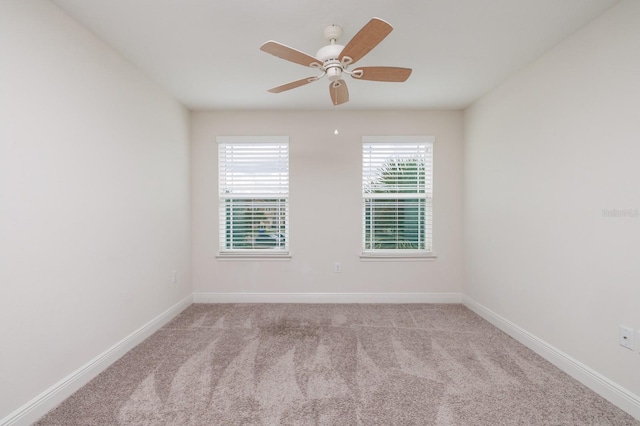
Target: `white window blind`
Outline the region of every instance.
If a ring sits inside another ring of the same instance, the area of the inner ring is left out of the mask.
[[[362,172],[363,222],[363,253],[387,253],[400,254],[432,252],[432,202],[433,184],[432,179],[433,137],[420,136],[410,137],[363,137],[363,168]]]
[[[288,137],[218,137],[219,155],[219,221],[220,253],[261,253],[277,251],[284,254],[288,253],[289,181],[289,160]]]

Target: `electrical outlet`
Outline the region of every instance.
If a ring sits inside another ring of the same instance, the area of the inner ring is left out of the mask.
[[[173,270],[172,277],[172,283],[175,284],[177,283],[177,270]]]
[[[619,343],[620,345],[632,350],[635,350],[634,330],[630,328],[620,324],[619,329]]]
[[[339,262],[335,262],[334,265],[334,272],[337,273],[341,273],[341,263]]]

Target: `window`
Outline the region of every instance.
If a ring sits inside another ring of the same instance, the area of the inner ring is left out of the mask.
[[[288,137],[281,136],[271,137],[218,137],[219,155],[219,216],[220,254],[287,254],[289,245],[288,226],[289,171],[288,156]]]
[[[403,137],[363,137],[363,169],[362,182],[363,212],[363,254],[386,255],[429,255],[432,251],[432,179],[433,137],[425,136]]]

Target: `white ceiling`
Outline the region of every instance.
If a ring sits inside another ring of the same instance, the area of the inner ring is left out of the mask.
[[[267,93],[267,89],[295,80],[315,75],[314,70],[280,59],[259,50],[260,45],[267,40],[274,40],[312,55],[325,44],[322,32],[327,25],[338,24],[345,30],[339,43],[345,44],[373,17],[383,18],[395,28],[371,53],[358,62],[358,66],[396,66],[413,68],[413,73],[406,83],[393,83],[347,80],[351,100],[338,108],[353,109],[459,109],[465,107],[609,8],[620,0],[315,0],[51,0],[134,64],[190,109],[196,110],[243,109],[331,109],[327,79],[278,94]]]

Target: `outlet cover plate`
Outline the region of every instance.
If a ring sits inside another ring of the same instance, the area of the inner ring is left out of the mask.
[[[635,350],[634,330],[630,328],[620,324],[619,331],[619,343],[620,345],[632,350]]]

